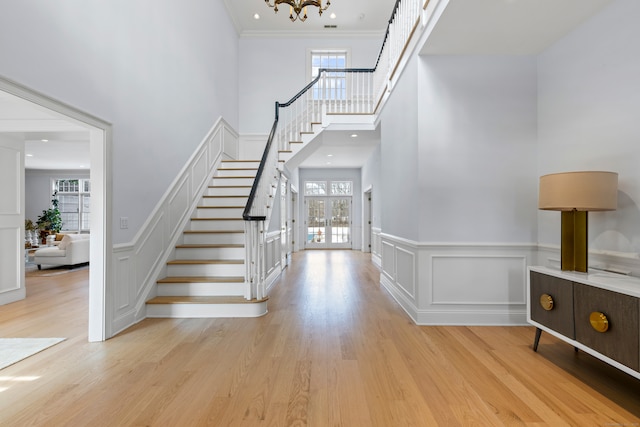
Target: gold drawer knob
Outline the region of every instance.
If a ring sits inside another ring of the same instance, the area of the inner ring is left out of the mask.
[[[546,294],[542,294],[540,298],[540,304],[544,310],[549,311],[553,309],[554,304],[553,299],[550,295]]]
[[[600,312],[592,312],[590,315],[590,322],[592,327],[595,331],[603,333],[607,331],[609,326],[608,320],[605,314]]]

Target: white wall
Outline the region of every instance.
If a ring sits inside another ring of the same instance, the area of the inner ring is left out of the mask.
[[[380,175],[381,227],[383,232],[407,239],[417,239],[419,228],[419,201],[422,196],[419,192],[418,169],[418,123],[419,119],[418,110],[418,93],[417,88],[418,78],[417,59],[413,58],[405,69],[402,76],[390,96],[381,114],[381,156]]]
[[[381,162],[381,149],[379,144],[372,153],[365,164],[362,168],[362,189],[364,191],[370,188],[372,195],[372,211],[371,215],[372,219],[372,227],[379,228],[381,227],[381,212],[382,204],[380,199],[381,189],[380,191],[381,182],[380,178]]]
[[[526,56],[420,56],[419,69],[419,180],[420,242],[495,242],[528,243],[536,241],[537,193],[536,146],[536,58]]]
[[[348,49],[350,61],[349,67],[372,68],[375,64],[383,39],[382,35],[374,38],[316,39],[300,37],[276,38],[242,38],[239,43],[240,49],[239,65],[240,81],[240,125],[239,130],[241,134],[268,134],[273,123],[275,111],[274,106],[276,101],[284,103],[301,90],[311,79],[308,75],[307,67],[309,51],[313,49]]]
[[[640,57],[638,53],[640,2],[633,0],[616,0],[599,14],[539,56],[539,174],[576,170],[609,170],[619,173],[618,211],[589,214],[589,250],[594,251],[615,252],[638,260],[640,249],[640,123],[637,116],[640,109]],[[556,212],[539,212],[539,243],[560,245],[560,214]]]
[[[96,2],[73,0],[36,0],[24,1],[0,0],[0,75],[94,115],[113,124],[113,243],[129,241],[143,224],[169,185],[218,118],[222,116],[234,127],[238,127],[238,39],[221,1],[189,0],[178,2],[171,0],[119,0]],[[121,231],[117,225],[121,216],[129,217],[129,229]]]

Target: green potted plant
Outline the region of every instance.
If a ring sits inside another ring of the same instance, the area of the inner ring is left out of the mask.
[[[51,202],[51,207],[42,211],[42,214],[38,218],[36,223],[37,227],[40,231],[40,236],[43,244],[46,243],[46,235],[58,233],[62,227],[62,218],[58,207],[57,192],[54,192]]]

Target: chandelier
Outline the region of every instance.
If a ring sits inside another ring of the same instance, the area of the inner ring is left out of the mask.
[[[307,6],[314,6],[319,8],[319,15],[330,6],[330,0],[327,0],[326,6],[322,7],[322,0],[274,0],[274,4],[271,4],[270,0],[265,0],[265,3],[270,7],[274,8],[274,12],[278,13],[278,5],[284,3],[290,5],[290,15],[289,17],[292,22],[299,20],[303,22],[307,19]],[[303,13],[301,17],[301,12]]]

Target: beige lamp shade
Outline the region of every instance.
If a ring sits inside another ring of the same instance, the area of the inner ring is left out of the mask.
[[[540,177],[539,196],[539,209],[548,210],[569,211],[573,210],[582,211],[600,211],[615,210],[617,206],[617,194],[618,174],[614,172],[596,171],[581,171],[579,172],[568,172],[545,175]]]

